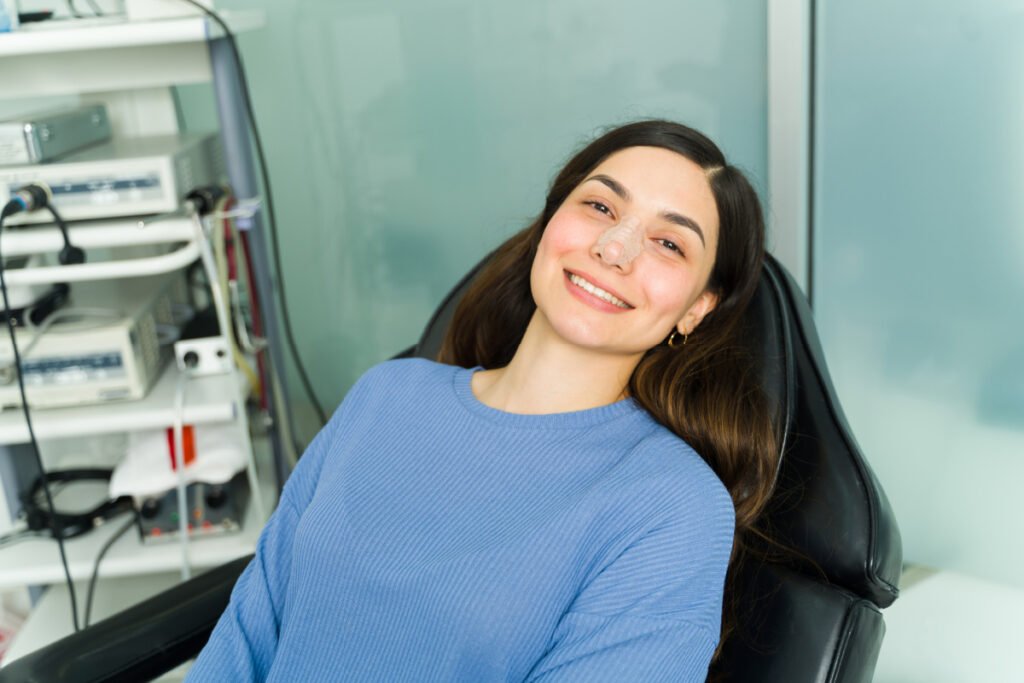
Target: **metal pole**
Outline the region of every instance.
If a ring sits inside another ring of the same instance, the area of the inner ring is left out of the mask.
[[[258,198],[260,194],[259,182],[254,171],[256,165],[249,137],[248,116],[239,81],[239,71],[227,39],[220,38],[209,42],[210,59],[227,170],[234,193],[239,200]],[[254,283],[259,297],[265,337],[270,358],[268,373],[271,377],[263,378],[270,397],[279,389],[282,407],[288,405],[288,395],[284,343],[281,337],[276,301],[277,288],[263,227],[262,213],[258,209],[253,216],[236,220],[239,229],[248,231],[254,271]],[[282,431],[280,421],[291,420],[285,407],[282,415],[277,414],[275,400],[268,400],[268,410],[271,420],[269,431],[279,491],[290,472],[282,441]]]

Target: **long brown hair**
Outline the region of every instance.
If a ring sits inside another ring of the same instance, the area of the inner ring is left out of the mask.
[[[640,146],[660,147],[680,154],[703,168],[714,196],[719,217],[718,245],[707,288],[717,295],[717,305],[690,334],[686,346],[660,344],[645,352],[629,381],[628,393],[659,422],[686,441],[707,461],[730,492],[736,509],[736,533],[726,590],[730,594],[738,558],[771,492],[778,455],[770,410],[760,386],[756,362],[738,341],[741,318],[759,282],[764,252],[765,226],[757,194],[740,171],[729,165],[715,144],[696,130],[667,120],[639,121],[608,131],[575,154],[557,175],[549,190],[542,213],[528,226],[501,245],[475,279],[456,310],[439,355],[439,361],[466,367],[479,365],[488,369],[507,366],[518,347],[535,307],[530,288],[530,269],[545,227],[566,198],[593,169],[618,150]],[[731,608],[725,611],[722,642],[732,627]]]

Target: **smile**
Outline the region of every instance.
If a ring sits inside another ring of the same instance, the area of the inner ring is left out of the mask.
[[[624,309],[632,309],[633,307],[610,293],[600,288],[581,277],[572,273],[567,273],[569,281],[574,285],[594,296],[617,307]]]

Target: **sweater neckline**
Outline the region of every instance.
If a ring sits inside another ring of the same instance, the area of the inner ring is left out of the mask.
[[[521,414],[508,412],[488,406],[480,401],[472,391],[471,382],[473,374],[483,368],[479,366],[472,368],[455,367],[453,375],[453,389],[458,399],[467,411],[491,422],[509,427],[541,429],[575,429],[593,426],[641,413],[643,409],[631,398],[623,399],[607,405],[576,411],[548,414]]]

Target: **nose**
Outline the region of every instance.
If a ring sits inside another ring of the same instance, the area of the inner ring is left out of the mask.
[[[643,250],[643,235],[639,219],[634,216],[627,216],[615,225],[611,226],[601,234],[591,251],[592,255],[599,258],[607,265],[627,269]]]

